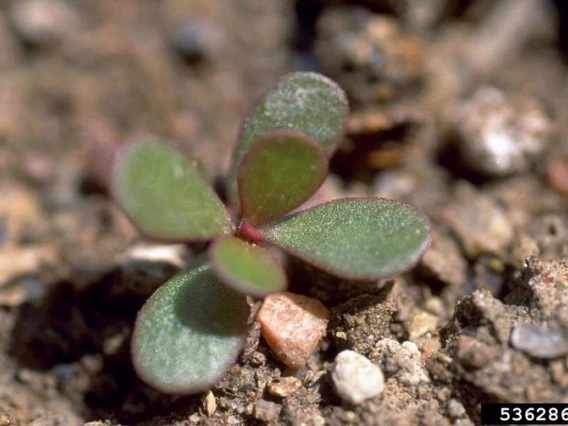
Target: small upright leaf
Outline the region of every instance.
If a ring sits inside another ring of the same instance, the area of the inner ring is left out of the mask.
[[[283,268],[267,249],[246,242],[236,237],[225,237],[214,242],[210,249],[211,262],[214,271],[222,281],[234,288],[246,294],[262,297],[274,292],[283,291],[287,285],[287,279]]]
[[[265,223],[282,215],[296,208],[313,195],[324,179],[327,172],[327,159],[323,150],[313,139],[295,130],[277,130],[263,135],[253,143],[248,152],[243,159],[239,172],[238,183],[241,208],[241,218],[253,225]]]
[[[271,242],[293,255],[338,276],[355,279],[376,279],[390,276],[404,271],[416,264],[430,243],[429,225],[421,214],[409,205],[384,199],[368,198],[335,200],[281,219],[261,227],[261,231],[266,241]]]
[[[239,141],[234,153],[230,179],[230,191],[231,201],[238,207],[237,185],[236,181],[238,172],[242,159],[253,143],[264,133],[280,128],[296,129],[318,141],[328,156],[332,154],[343,133],[348,110],[347,99],[344,92],[334,81],[317,73],[305,72],[296,72],[286,76],[270,90],[265,95],[245,121]]]
[[[181,272],[157,290],[138,313],[132,341],[132,355],[134,366],[139,376],[150,385],[166,393],[195,393],[206,390],[220,380],[235,360],[244,342],[247,318],[249,311],[245,296],[223,285],[211,271],[209,265],[203,265],[194,269]]]
[[[116,158],[113,171],[113,193],[120,205],[138,228],[147,235],[160,238],[176,240],[206,240],[217,236],[231,233],[233,226],[223,205],[208,183],[204,180],[200,171],[187,161],[185,157],[172,147],[153,139],[146,139],[126,146]]]

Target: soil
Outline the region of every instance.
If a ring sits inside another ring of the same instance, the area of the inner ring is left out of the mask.
[[[15,0],[0,4],[0,425],[325,425],[479,425],[481,402],[568,402],[568,121],[568,78],[566,59],[566,11],[561,2],[428,0],[423,2],[286,0],[113,1]],[[434,243],[416,269],[393,280],[369,283],[344,282],[292,259],[288,262],[291,290],[319,299],[332,311],[327,333],[305,367],[293,372],[276,359],[254,326],[243,354],[225,378],[206,394],[175,396],[161,394],[138,380],[129,358],[129,341],[136,312],[154,290],[205,248],[201,246],[176,246],[161,260],[144,260],[132,251],[147,243],[93,180],[88,147],[95,143],[116,145],[143,132],[161,135],[201,161],[221,191],[240,123],[257,98],[282,75],[292,70],[314,70],[333,77],[347,90],[352,110],[345,139],[331,163],[332,176],[324,188],[333,195],[363,194],[401,199],[420,207],[431,220]],[[351,348],[382,368],[386,385],[381,394],[356,405],[344,401],[335,393],[329,370],[338,352]]]

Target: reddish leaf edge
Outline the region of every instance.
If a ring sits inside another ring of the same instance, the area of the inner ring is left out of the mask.
[[[237,362],[239,355],[242,351],[245,345],[248,329],[246,319],[240,343],[230,358],[224,366],[221,373],[217,375],[206,384],[202,386],[191,387],[191,388],[186,387],[166,386],[154,383],[147,377],[143,368],[138,364],[137,359],[134,355],[135,348],[134,343],[139,329],[138,325],[140,316],[142,311],[145,307],[155,295],[159,288],[146,300],[146,301],[137,314],[130,342],[130,357],[134,370],[140,379],[149,386],[165,394],[180,395],[192,395],[207,392],[224,378],[232,366]],[[199,268],[203,264],[198,264],[188,269]]]
[[[336,89],[342,99],[343,113],[342,126],[342,130],[338,135],[331,147],[333,148],[326,155],[330,158],[332,157],[338,147],[339,143],[343,138],[345,136],[347,127],[350,110],[348,98],[344,89],[334,80],[322,74],[315,72],[301,72],[303,74],[310,75],[315,78],[328,83]],[[259,104],[272,92],[273,92],[278,84],[292,77],[300,72],[296,71],[297,72],[291,72],[286,74],[279,79],[256,100],[252,105],[241,125],[237,140],[238,141],[235,145],[232,158],[234,158],[238,150],[238,146],[250,117]]]
[[[282,276],[284,285],[279,289],[268,292],[256,291],[251,291],[238,284],[230,275],[221,270],[218,266],[220,262],[216,260],[215,249],[220,242],[229,238],[234,238],[230,236],[222,237],[214,241],[210,246],[207,253],[209,258],[209,262],[214,273],[224,284],[240,293],[257,298],[263,298],[271,294],[278,292],[285,291],[288,286],[288,279],[285,271],[282,265],[274,255],[267,249],[261,246],[242,240],[246,243],[260,248],[265,251],[270,257]]]
[[[283,216],[299,207],[312,197],[322,186],[329,171],[329,160],[323,148],[316,139],[296,129],[285,128],[281,128],[266,132],[260,136],[252,143],[247,152],[243,157],[239,166],[237,177],[237,189],[240,209],[239,216],[243,221],[256,227],[261,226]],[[249,215],[245,207],[243,200],[242,182],[243,176],[244,165],[253,151],[257,150],[263,145],[270,142],[270,139],[277,136],[286,137],[300,137],[307,143],[313,146],[321,154],[320,158],[324,161],[319,183],[310,194],[301,199],[296,206],[262,221],[258,222],[249,220]]]
[[[193,166],[192,162],[192,158],[180,152],[179,149],[170,143],[161,141],[159,137],[145,134],[134,140],[130,140],[118,147],[115,151],[112,159],[111,174],[109,178],[108,191],[109,196],[120,209],[121,212],[123,213],[139,232],[150,240],[155,242],[172,243],[197,243],[208,242],[216,238],[227,235],[231,235],[235,233],[236,227],[226,206],[219,198],[212,185],[208,182],[200,175],[202,182],[209,186],[213,194],[219,200],[225,211],[228,219],[228,225],[230,225],[230,232],[223,234],[216,234],[208,236],[193,238],[178,238],[164,237],[157,235],[151,235],[142,230],[135,221],[127,212],[117,194],[118,183],[116,182],[118,173],[119,165],[127,150],[132,146],[142,142],[144,140],[155,140],[168,146],[174,149],[184,157],[189,164]]]
[[[259,228],[266,242],[277,247],[286,253],[295,257],[319,269],[336,277],[356,281],[370,281],[387,279],[391,279],[396,277],[411,270],[417,266],[426,252],[431,247],[432,241],[432,227],[430,221],[422,210],[408,203],[383,197],[343,197],[345,198],[336,199],[293,213],[291,216],[299,215],[326,204],[338,203],[347,200],[381,200],[409,207],[419,216],[426,225],[428,238],[421,250],[420,254],[415,260],[404,267],[390,274],[368,275],[356,275],[337,272],[322,264],[306,258],[300,253],[290,249],[283,247],[276,242],[266,236],[262,228],[268,228],[272,222],[264,225]]]
[[[332,79],[316,72],[304,72],[304,74],[310,74],[315,78],[328,83],[336,89],[342,98],[343,114],[341,130],[331,147],[329,153],[326,153],[328,160],[333,156],[341,141],[345,136],[348,124],[348,119],[350,112],[350,108],[348,98],[344,89],[336,82]],[[231,158],[234,159],[238,152],[241,139],[250,117],[260,102],[268,96],[274,90],[276,85],[298,73],[299,72],[290,72],[283,76],[260,96],[256,100],[252,105],[242,122],[238,135],[237,142],[234,146]],[[239,195],[235,201],[231,189],[233,186],[229,179],[229,189],[228,194],[231,202],[240,201]],[[232,164],[229,174],[230,178],[238,174],[238,170],[234,170],[235,167],[240,168],[240,164],[236,166]]]

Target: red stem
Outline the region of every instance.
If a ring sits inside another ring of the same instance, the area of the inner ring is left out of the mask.
[[[251,225],[243,221],[242,221],[239,226],[237,235],[241,238],[247,241],[252,243],[259,244],[263,242],[264,238],[262,234],[258,229]]]

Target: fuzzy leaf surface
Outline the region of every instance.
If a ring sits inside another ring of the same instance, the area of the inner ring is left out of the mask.
[[[419,212],[409,205],[384,199],[370,198],[355,198],[335,200],[278,220],[260,228],[265,240],[278,246],[291,254],[340,277],[356,279],[375,279],[391,276],[408,269],[416,264],[430,243],[429,224]]]
[[[243,293],[260,297],[279,291],[283,291],[287,285],[287,280],[284,270],[280,264],[267,249],[246,242],[236,237],[225,237],[214,242],[210,249],[211,264],[214,271],[223,282]]]
[[[241,218],[253,225],[259,225],[281,216],[297,207],[314,194],[321,184],[327,173],[327,158],[324,151],[315,140],[295,130],[278,130],[263,135],[251,145],[250,149],[243,159],[239,173],[238,180],[241,209]]]
[[[207,389],[219,381],[235,361],[244,341],[247,316],[249,311],[245,296],[223,285],[212,272],[209,265],[202,265],[197,268],[180,272],[155,292],[138,313],[132,341],[132,357],[135,368],[139,376],[150,385],[164,392],[171,393],[196,393]]]
[[[119,204],[138,228],[147,235],[164,239],[179,240],[206,240],[217,236],[231,233],[233,226],[225,208],[211,187],[203,178],[203,174],[175,149],[166,144],[153,139],[145,139],[126,146],[116,158],[113,173],[113,193]]]
[[[277,129],[286,128],[298,130],[318,141],[328,156],[334,151],[343,133],[348,110],[347,99],[342,89],[332,80],[320,74],[309,72],[296,72],[286,76],[264,95],[247,119],[243,126],[239,141],[234,153],[230,179],[230,191],[231,201],[238,207],[237,173],[242,160],[252,144],[264,133]]]

